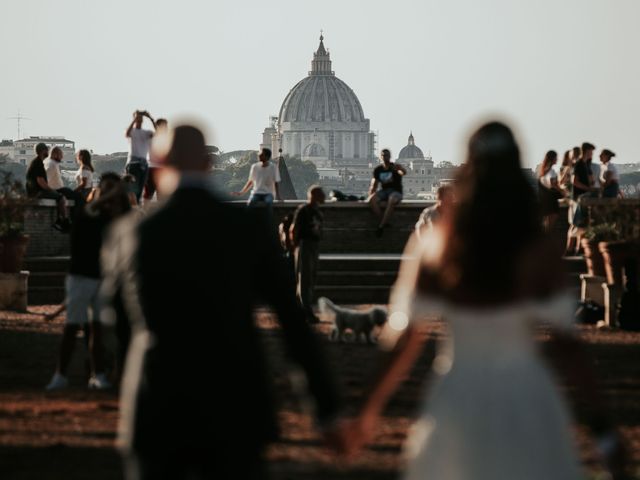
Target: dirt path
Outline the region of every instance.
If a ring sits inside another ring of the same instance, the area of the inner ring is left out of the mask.
[[[36,479],[91,480],[121,479],[120,460],[113,448],[118,411],[116,392],[90,392],[86,388],[83,348],[78,348],[70,372],[71,388],[63,392],[45,393],[42,387],[50,380],[62,327],[62,317],[46,324],[37,313],[50,311],[52,306],[32,307],[30,315],[0,312],[0,478],[10,480]],[[273,317],[267,312],[259,312],[258,319],[271,360],[281,407],[280,418],[283,429],[283,439],[269,448],[268,455],[270,469],[275,480],[389,479],[397,478],[402,468],[401,448],[426,379],[435,341],[447,333],[441,323],[433,324],[429,341],[422,360],[389,405],[375,443],[353,462],[337,460],[322,445],[312,423],[309,406],[303,396],[294,394],[299,390],[296,373],[288,368],[280,348],[279,332]],[[640,334],[596,330],[591,327],[581,327],[581,334],[595,358],[598,371],[602,374],[605,395],[633,453],[633,471],[640,473]],[[383,357],[377,349],[366,345],[327,343],[330,360],[339,373],[348,407],[355,406]],[[583,399],[575,397],[570,386],[563,385],[577,411],[576,436],[584,464],[592,477],[597,478],[599,467],[591,439],[580,421],[582,411],[587,408]],[[319,330],[326,335],[329,325],[320,325]],[[540,341],[545,345],[546,333],[540,331]]]

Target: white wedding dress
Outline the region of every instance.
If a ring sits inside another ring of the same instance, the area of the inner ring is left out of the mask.
[[[568,410],[537,350],[533,329],[536,322],[548,322],[559,328],[572,328],[571,300],[564,295],[545,302],[521,303],[482,309],[457,306],[408,292],[404,295],[396,290],[394,294],[396,311],[399,306],[405,311],[410,322],[424,321],[435,316],[444,318],[449,325],[450,333],[436,356],[433,370],[437,377],[424,401],[420,417],[410,433],[406,448],[408,459],[406,479],[451,480],[572,480],[582,476],[570,428],[571,420]]]

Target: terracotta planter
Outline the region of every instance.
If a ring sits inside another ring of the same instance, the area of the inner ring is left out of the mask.
[[[583,238],[581,242],[583,250],[588,272],[589,275],[606,276],[604,260],[600,251],[599,251],[597,243],[584,239]]]
[[[0,272],[7,273],[19,273],[22,267],[23,261],[26,251],[29,239],[29,235],[23,235],[19,236],[0,237]]]
[[[625,263],[632,258],[637,260],[638,256],[638,245],[636,242],[624,241],[614,241],[610,242],[599,242],[598,248],[602,255],[606,272],[607,282],[614,285],[623,286],[623,275]]]

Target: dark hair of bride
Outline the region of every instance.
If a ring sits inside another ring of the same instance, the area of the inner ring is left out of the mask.
[[[541,223],[536,196],[521,167],[519,149],[512,132],[505,124],[492,122],[481,126],[469,139],[467,162],[461,166],[456,179],[456,191],[457,203],[450,223],[445,230],[446,242],[437,272],[424,273],[432,279],[422,278],[437,289],[444,297],[457,303],[481,306],[504,303],[515,299],[519,292],[516,276],[520,258],[527,248],[542,235]]]

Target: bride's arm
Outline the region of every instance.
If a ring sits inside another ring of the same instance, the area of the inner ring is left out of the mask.
[[[391,357],[374,383],[369,393],[365,396],[366,400],[355,420],[346,425],[343,431],[346,438],[344,440],[347,452],[353,453],[360,449],[362,445],[370,441],[373,436],[378,419],[389,398],[397,389],[399,385],[406,377],[422,350],[423,342],[423,336],[414,326],[408,326],[399,338],[391,353]]]
[[[370,389],[356,419],[345,426],[343,431],[347,451],[352,453],[356,451],[372,437],[377,420],[391,395],[396,391],[399,385],[405,378],[421,352],[423,344],[423,336],[414,325],[410,324],[411,306],[422,253],[421,241],[412,235],[407,244],[390,299],[390,312],[389,319],[380,338],[380,344],[382,348],[390,350],[390,357]]]

